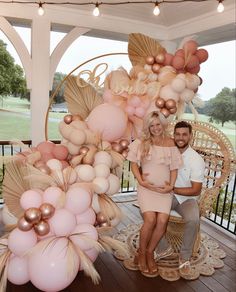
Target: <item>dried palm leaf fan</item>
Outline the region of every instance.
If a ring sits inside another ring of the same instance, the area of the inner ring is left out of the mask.
[[[78,79],[74,76],[70,76],[67,80],[65,88],[65,92],[64,95],[66,103],[70,113],[73,114],[77,114],[84,120],[86,119],[89,114],[94,108],[95,107],[100,104],[103,103],[103,100],[94,87],[85,81],[81,78],[78,78]]]
[[[159,54],[164,54],[166,51],[157,41],[147,36],[140,33],[131,33],[129,36],[128,48],[128,52],[129,58],[133,66],[138,65],[145,65],[147,56],[155,56]]]
[[[28,173],[27,168],[24,167],[21,161],[17,160],[11,160],[6,166],[5,174],[3,182],[3,197],[6,204],[9,210],[15,217],[19,218],[23,213],[24,212],[20,205],[20,198],[22,194],[23,193],[30,188],[29,182],[24,179],[24,177],[29,174]]]

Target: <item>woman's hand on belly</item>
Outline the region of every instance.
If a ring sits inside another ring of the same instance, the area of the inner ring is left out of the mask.
[[[157,189],[162,188],[162,186],[153,185],[155,184],[149,182],[146,178],[148,177],[149,173],[146,173],[142,174],[142,181],[138,183],[143,187],[149,189],[149,190],[157,192]]]
[[[155,190],[157,192],[165,194],[166,193],[172,193],[173,191],[173,186],[171,186],[169,182],[165,182],[165,185],[160,187],[161,186],[156,187]]]

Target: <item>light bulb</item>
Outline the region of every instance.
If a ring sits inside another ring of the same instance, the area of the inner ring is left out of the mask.
[[[38,15],[43,16],[45,12],[41,2],[40,1],[38,11]]]
[[[100,15],[99,6],[97,2],[96,5],[93,11],[93,15],[97,17],[98,16]]]
[[[156,16],[158,16],[160,14],[160,10],[158,4],[158,3],[157,1],[153,10],[153,14]]]
[[[220,1],[217,7],[217,11],[220,13],[224,11],[224,6],[222,2]]]

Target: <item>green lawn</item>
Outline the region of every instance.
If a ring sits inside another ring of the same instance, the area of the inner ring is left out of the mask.
[[[15,98],[11,97],[3,98],[3,101],[0,97],[0,140],[10,140],[16,138],[22,140],[30,140],[30,105],[28,101],[24,99]],[[58,129],[58,124],[63,118],[66,113],[60,113],[50,112],[49,117],[48,127],[49,133],[49,139],[54,140],[60,139],[60,135]],[[211,123],[216,127],[222,131],[226,134],[233,145],[236,146],[236,126],[234,122],[226,122],[223,128],[221,124]],[[199,115],[199,121],[209,122],[209,117],[204,115]],[[183,118],[188,119],[192,119],[194,118],[192,114],[184,114]],[[10,110],[19,113],[6,112]],[[21,115],[23,113],[27,114],[28,116]],[[54,119],[58,119],[58,121],[52,120]],[[4,112],[1,111],[3,108]]]

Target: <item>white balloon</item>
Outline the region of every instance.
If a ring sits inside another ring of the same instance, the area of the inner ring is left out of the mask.
[[[107,195],[111,196],[119,192],[120,186],[120,180],[116,175],[112,174],[110,174],[108,178],[109,185],[109,189],[106,192]]]
[[[77,169],[76,169],[78,177],[82,180],[81,181],[87,182],[91,182],[95,177],[95,173],[94,169],[91,165],[86,164],[82,165]]]
[[[193,91],[197,89],[197,88],[200,84],[200,78],[197,76],[193,74],[188,74],[186,77],[186,87],[191,90],[193,90]]]
[[[84,130],[73,129],[70,134],[69,137],[70,142],[71,142],[76,145],[81,145],[85,143],[86,137],[86,133],[85,135]]]
[[[103,164],[97,164],[94,168],[96,177],[102,177],[106,178],[108,177],[110,173],[110,169],[106,164],[102,163]]]
[[[98,165],[96,164],[101,164],[101,163],[105,164],[110,168],[111,168],[112,162],[112,158],[110,154],[108,152],[104,151],[100,151],[96,153],[94,157],[94,166]]]
[[[2,220],[5,225],[12,225],[17,224],[18,220],[18,218],[17,218],[11,213],[10,212],[7,206],[5,204],[4,207],[2,209]]]
[[[177,103],[179,99],[179,94],[173,90],[170,84],[167,85],[163,86],[160,91],[160,95],[159,93],[160,98],[163,98],[166,102],[166,100],[171,99],[175,100]]]
[[[73,130],[73,127],[72,127],[64,122],[65,121],[61,121],[59,124],[59,131],[63,137],[64,138],[69,139],[71,131]]]
[[[186,85],[185,80],[184,80],[180,78],[176,78],[171,82],[171,86],[173,90],[179,93],[180,93],[185,89]]]
[[[103,177],[96,177],[93,181],[93,185],[94,191],[98,194],[106,193],[109,188],[109,184],[108,179],[107,179]]]
[[[59,160],[55,159],[51,159],[49,160],[48,160],[46,164],[47,164],[48,167],[52,170],[61,170],[62,168],[62,164]]]
[[[74,120],[76,121],[72,121],[70,124],[73,128],[78,129],[83,129],[81,130],[86,129],[88,128],[86,122],[78,120]]]
[[[186,87],[180,95],[180,99],[186,102],[188,102],[192,100],[195,94],[193,91],[187,88]]]
[[[70,142],[68,142],[67,146],[68,150],[71,155],[77,155],[79,152],[80,147]]]

